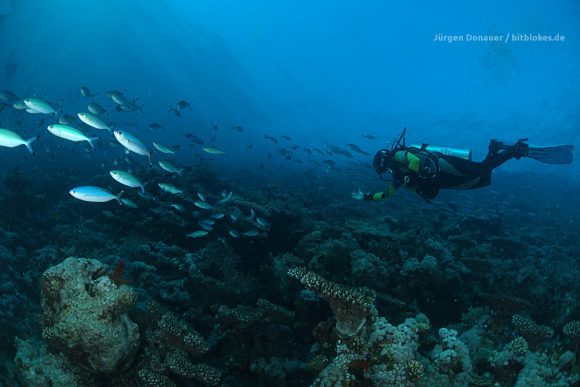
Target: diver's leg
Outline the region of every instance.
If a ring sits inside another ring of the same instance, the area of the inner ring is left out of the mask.
[[[489,146],[488,154],[482,162],[483,165],[490,169],[494,169],[513,158],[519,159],[528,155],[529,146],[524,142],[528,139],[522,139],[517,141],[515,145],[506,145],[496,140],[491,140]]]
[[[440,169],[438,180],[441,188],[467,189],[471,189],[483,187],[489,185],[491,180],[491,169],[484,165],[483,163],[452,156],[441,156],[438,165]]]

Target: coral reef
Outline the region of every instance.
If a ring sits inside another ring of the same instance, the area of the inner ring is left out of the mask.
[[[362,385],[377,386],[459,386],[574,385],[580,382],[578,352],[580,348],[577,267],[579,231],[571,227],[564,234],[552,225],[575,218],[553,205],[549,207],[532,198],[508,202],[483,196],[424,204],[399,195],[382,206],[353,206],[315,192],[286,186],[282,192],[257,184],[252,191],[243,185],[235,190],[236,200],[211,212],[224,217],[206,239],[186,239],[180,228],[194,229],[199,219],[210,218],[210,212],[198,214],[188,198],[176,198],[186,209],[183,213],[153,200],[139,199],[139,211],[123,207],[68,207],[56,195],[40,208],[44,215],[0,220],[0,325],[0,385],[157,386],[219,385],[230,386]],[[259,236],[236,238],[226,233],[228,228],[245,229],[259,227]],[[344,181],[318,176],[319,180],[338,189],[350,189]],[[202,192],[208,191],[187,173],[183,184]],[[256,225],[256,216],[268,217],[269,231]],[[211,185],[231,192],[228,182],[214,180]],[[29,229],[41,228],[47,232],[30,235]],[[143,176],[156,177],[156,171],[147,170]],[[208,180],[214,172],[198,171]],[[208,194],[208,202],[218,200],[220,196]]]

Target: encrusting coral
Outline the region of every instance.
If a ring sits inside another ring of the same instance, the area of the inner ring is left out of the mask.
[[[51,350],[63,353],[66,358],[74,364],[82,364],[95,373],[110,373],[129,366],[134,357],[140,342],[140,336],[138,326],[130,320],[126,312],[136,302],[136,295],[130,287],[124,285],[118,286],[108,277],[109,268],[98,260],[71,257],[45,271],[42,277],[42,306],[44,313],[43,335]]]
[[[88,385],[87,381],[90,377],[86,371],[72,364],[65,359],[58,355],[48,352],[45,343],[34,343],[16,338],[16,343],[17,351],[15,359],[20,380],[25,386],[83,386]]]

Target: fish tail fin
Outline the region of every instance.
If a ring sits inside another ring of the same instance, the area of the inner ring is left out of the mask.
[[[100,136],[96,136],[94,137],[89,137],[87,141],[88,141],[93,151],[94,150],[96,149],[95,146],[93,142],[102,138]]]
[[[151,152],[147,154],[149,165],[151,167],[153,167],[153,165],[151,157]]]
[[[32,155],[34,155],[34,152],[31,146],[32,143],[38,139],[39,135],[37,135],[33,137],[26,140],[25,144],[24,144]]]

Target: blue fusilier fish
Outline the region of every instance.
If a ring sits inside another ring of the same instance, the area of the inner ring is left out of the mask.
[[[31,143],[35,141],[39,136],[35,136],[29,139],[25,140],[19,135],[9,130],[5,129],[0,129],[0,146],[8,147],[11,148],[16,147],[21,145],[25,145],[31,154],[35,154],[34,153],[31,147]]]
[[[220,195],[222,195],[222,199],[217,202],[221,203],[224,203],[228,201],[231,197],[233,193],[233,192],[226,193],[226,191],[225,191]]]
[[[122,205],[121,196],[123,191],[117,195],[114,194],[104,189],[98,187],[90,186],[82,186],[74,188],[69,191],[70,195],[71,195],[77,199],[88,202],[100,202],[98,203],[107,202],[113,200],[117,200]]]
[[[206,202],[202,201],[194,201],[194,205],[200,209],[209,210],[213,209],[213,206],[212,206]]]
[[[50,104],[43,100],[36,98],[28,98],[23,100],[24,105],[26,106],[29,113],[52,114],[56,114],[56,111]]]
[[[202,230],[198,230],[188,234],[186,234],[187,239],[188,238],[200,238],[206,236],[208,233],[208,231]]]
[[[111,133],[111,130],[109,126],[98,117],[95,115],[91,113],[82,112],[77,114],[78,117],[83,123],[96,129],[107,130]]]
[[[144,185],[134,176],[130,173],[118,170],[110,171],[110,175],[118,182],[126,186],[134,188],[141,188],[142,193],[145,193]]]
[[[99,139],[101,137],[89,137],[79,130],[73,127],[65,125],[59,124],[48,125],[47,129],[49,132],[58,137],[74,142],[87,141],[90,145],[92,149],[95,149],[93,142]]]
[[[119,130],[115,130],[114,135],[118,142],[122,145],[128,150],[132,152],[136,153],[140,155],[147,156],[149,161],[149,164],[152,165],[151,158],[151,153],[139,138],[132,134],[126,131]]]

